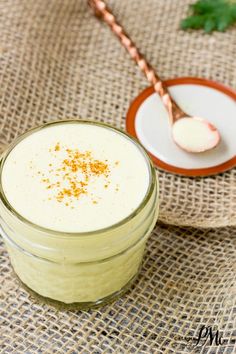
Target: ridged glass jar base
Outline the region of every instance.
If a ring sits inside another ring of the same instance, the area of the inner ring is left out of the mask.
[[[52,306],[59,310],[83,310],[94,309],[102,307],[108,304],[113,302],[129,291],[137,279],[139,274],[139,270],[136,275],[131,278],[120,290],[110,295],[98,300],[94,302],[78,302],[67,304],[60,301],[54,300],[40,295],[25,284],[14,271],[15,276],[21,284],[24,289],[37,300],[38,303],[45,304]]]

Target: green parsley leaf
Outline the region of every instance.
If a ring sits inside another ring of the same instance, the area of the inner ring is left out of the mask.
[[[223,32],[225,30],[236,22],[236,3],[231,0],[199,0],[194,4],[190,5],[190,7],[192,14],[181,22],[181,27],[183,30],[192,29],[198,29],[203,28],[206,33],[210,33],[214,31],[214,30]]]

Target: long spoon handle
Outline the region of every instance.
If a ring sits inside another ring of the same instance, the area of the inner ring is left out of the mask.
[[[169,93],[166,87],[151,65],[147,61],[143,55],[140,52],[133,41],[130,38],[123,28],[118,22],[112,12],[107,6],[103,0],[88,0],[89,4],[93,9],[96,15],[104,20],[109,26],[115,35],[117,36],[121,43],[126,49],[132,58],[137,64],[140,68],[142,72],[146,75],[147,79],[153,86],[155,90],[160,96],[169,114],[170,119],[172,124],[176,119],[181,118],[185,114],[178,105],[174,102]]]

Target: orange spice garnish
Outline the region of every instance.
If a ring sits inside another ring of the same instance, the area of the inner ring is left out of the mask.
[[[45,178],[41,180],[43,181],[42,182],[46,183],[50,183],[50,182],[49,178]]]
[[[58,142],[55,146],[54,151],[60,151],[60,144]]]
[[[91,151],[80,152],[78,149],[72,149],[66,148],[65,151],[67,155],[65,159],[61,163],[61,167],[54,169],[50,169],[48,173],[53,174],[53,183],[50,182],[50,178],[45,178],[41,181],[47,184],[46,189],[55,189],[57,193],[53,196],[59,203],[63,202],[65,206],[69,206],[73,199],[79,199],[83,195],[88,193],[87,188],[91,179],[92,178],[102,176],[107,179],[109,177],[110,171],[108,164],[102,161],[93,158]],[[62,149],[59,142],[54,146],[54,151],[58,151]],[[108,180],[103,187],[107,188],[110,182]],[[93,204],[97,204],[97,200],[92,200]],[[50,150],[54,158],[53,149]],[[52,162],[48,166],[53,167]]]

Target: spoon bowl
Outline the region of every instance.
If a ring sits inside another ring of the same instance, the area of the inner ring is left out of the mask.
[[[172,128],[172,136],[174,141],[179,147],[188,152],[198,153],[210,150],[214,148],[219,144],[220,140],[220,135],[218,131],[215,126],[204,119],[199,117],[191,117],[187,116],[177,120],[173,123]]]

